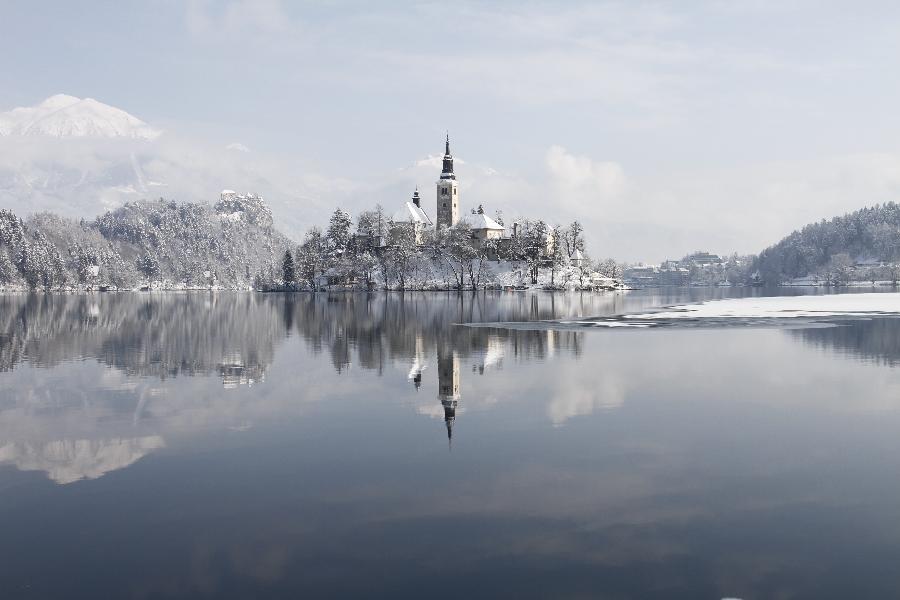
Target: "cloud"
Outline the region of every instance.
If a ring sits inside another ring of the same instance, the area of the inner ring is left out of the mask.
[[[232,150],[245,153],[249,153],[250,149],[245,145],[241,143],[237,142],[233,142],[226,145],[225,148],[228,150]]]
[[[618,163],[609,161],[595,161],[585,156],[575,156],[562,147],[555,144],[548,149],[545,160],[547,168],[553,180],[553,184],[563,192],[571,192],[588,197],[583,200],[604,201],[621,197],[626,187],[626,180],[623,168]]]

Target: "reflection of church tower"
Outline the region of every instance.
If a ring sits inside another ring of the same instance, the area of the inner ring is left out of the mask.
[[[438,395],[444,410],[445,423],[447,428],[448,442],[452,439],[452,431],[459,399],[459,390],[460,372],[458,355],[454,352],[447,353],[438,352]]]
[[[450,152],[448,135],[446,141],[442,170],[439,181],[437,183],[436,229],[443,227],[452,227],[456,225],[459,219],[458,199],[458,185],[454,171],[453,158]]]

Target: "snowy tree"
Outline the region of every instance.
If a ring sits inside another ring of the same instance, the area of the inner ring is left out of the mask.
[[[367,251],[361,253],[354,258],[354,270],[359,275],[368,289],[373,284],[373,275],[379,264],[378,259],[371,253]]]
[[[330,219],[326,235],[329,250],[333,256],[339,256],[346,251],[350,241],[352,222],[349,213],[337,207]]]
[[[325,261],[327,250],[327,245],[320,229],[314,227],[307,231],[305,238],[297,253],[296,266],[300,276],[314,291],[317,287],[316,281],[318,277],[324,270]]]
[[[566,256],[570,258],[574,255],[576,251],[584,251],[583,227],[579,221],[575,220],[566,228],[561,233],[561,238],[565,245]]]
[[[622,277],[624,271],[623,267],[612,258],[608,258],[597,262],[596,269],[601,276],[613,279],[618,279]]]
[[[512,239],[511,248],[511,256],[516,260],[521,260],[526,263],[532,284],[537,283],[540,265],[544,262],[547,251],[547,243],[548,229],[546,223],[540,220],[532,221],[526,219],[519,223],[518,234]]]
[[[375,235],[378,228],[376,212],[371,210],[361,211],[357,218],[356,225],[356,230],[358,235]]]
[[[472,261],[478,259],[478,252],[474,247],[469,226],[464,223],[459,223],[455,228],[443,228],[435,234],[433,242],[434,253],[450,270],[454,279],[454,288],[459,289],[464,289],[466,274],[472,276]]]
[[[547,261],[551,271],[551,285],[555,286],[556,273],[566,264],[566,258],[561,240],[563,233],[561,227],[555,226],[550,230],[551,247],[547,257]]]
[[[582,289],[590,282],[593,271],[593,267],[590,259],[585,255],[577,266],[577,272],[579,280],[579,285]]]
[[[410,276],[414,270],[414,261],[419,251],[412,236],[405,233],[402,228],[389,227],[391,234],[388,246],[384,253],[385,269],[387,277],[395,279],[400,290],[405,290]]]
[[[282,261],[282,279],[285,286],[289,287],[294,285],[297,282],[294,258],[289,248],[284,253]]]
[[[850,281],[853,262],[848,253],[833,254],[829,262],[828,268],[830,281],[837,285],[845,285]]]
[[[6,252],[0,247],[0,284],[8,284],[13,282],[16,278],[17,272],[15,267]]]
[[[159,263],[156,257],[148,253],[146,253],[136,260],[136,268],[143,276],[149,279],[156,277],[159,273],[160,269]]]

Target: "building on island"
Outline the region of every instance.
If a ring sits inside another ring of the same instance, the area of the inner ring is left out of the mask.
[[[430,229],[433,225],[431,220],[421,207],[421,199],[417,188],[412,197],[411,201],[407,201],[393,216],[391,220],[391,235],[395,240],[399,236],[410,236],[416,245],[422,244],[424,240],[423,235],[426,229]]]
[[[485,214],[482,206],[479,206],[476,212],[466,216],[460,221],[468,225],[473,239],[481,241],[488,240],[499,239],[503,238],[506,228]]]

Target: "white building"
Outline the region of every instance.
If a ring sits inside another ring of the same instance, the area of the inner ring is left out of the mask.
[[[391,238],[396,239],[400,236],[407,235],[411,237],[416,244],[422,244],[424,231],[431,228],[433,224],[431,220],[421,207],[421,201],[417,188],[410,201],[405,202],[403,206],[395,213],[391,219]]]
[[[486,215],[479,206],[479,211],[473,214],[467,215],[463,218],[462,222],[468,225],[471,231],[472,237],[478,240],[486,240],[501,239],[505,231],[505,227]]]

